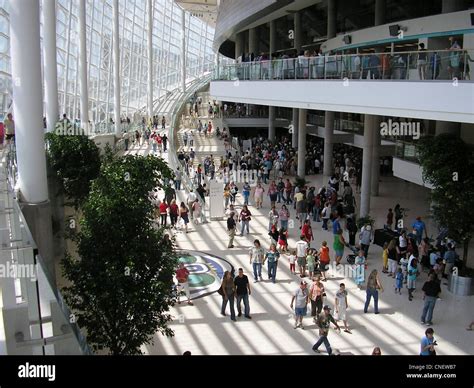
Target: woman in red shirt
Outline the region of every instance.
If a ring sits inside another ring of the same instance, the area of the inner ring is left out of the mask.
[[[327,242],[323,241],[320,249],[318,253],[320,265],[319,265],[321,273],[323,278],[322,281],[327,281],[326,275],[325,274],[327,270],[330,263],[329,247],[327,246]]]
[[[177,203],[176,205],[176,200],[173,199],[169,207],[170,219],[172,227],[174,227],[177,221],[179,210]]]
[[[310,245],[312,240],[314,240],[314,239],[311,226],[311,221],[306,219],[302,228],[301,235],[305,236],[305,240],[308,244],[308,248]]]
[[[161,226],[165,226],[166,228],[167,222],[167,212],[168,206],[164,200],[160,203],[159,208],[161,220]]]

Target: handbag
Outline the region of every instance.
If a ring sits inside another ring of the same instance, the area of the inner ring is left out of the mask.
[[[216,291],[222,296],[224,296],[224,292],[221,284],[221,287]]]

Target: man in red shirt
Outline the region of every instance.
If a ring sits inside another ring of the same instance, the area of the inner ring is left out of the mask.
[[[188,301],[188,305],[193,305],[193,303],[191,302],[189,286],[188,280],[189,276],[189,271],[185,268],[184,263],[181,262],[177,271],[176,272],[176,276],[178,283],[178,304],[180,304],[180,295],[183,289],[184,288]]]

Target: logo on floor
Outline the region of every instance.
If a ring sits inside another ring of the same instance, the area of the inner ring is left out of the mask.
[[[194,299],[210,294],[216,291],[220,288],[223,276],[226,271],[234,272],[234,267],[226,260],[220,257],[206,253],[197,251],[182,251],[178,253],[180,263],[183,262],[190,273],[188,282],[190,288],[191,298]]]

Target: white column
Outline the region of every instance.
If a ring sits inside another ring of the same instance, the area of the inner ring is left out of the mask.
[[[373,156],[373,141],[374,137],[373,133],[374,129],[374,116],[366,114],[364,120],[364,128],[363,151],[362,172],[361,191],[360,218],[369,215],[370,209],[370,200],[371,180]]]
[[[273,106],[269,106],[269,124],[268,139],[272,142],[276,141],[275,140],[276,133],[275,126],[275,107]]]
[[[42,8],[44,20],[43,28],[44,64],[45,100],[47,130],[50,132],[54,131],[55,126],[59,118],[58,95],[57,70],[57,59],[56,30],[56,0],[43,0],[43,8]]]
[[[335,113],[331,111],[325,111],[325,124],[324,147],[324,157],[323,170],[324,182],[327,182],[328,178],[333,174],[333,149],[334,127]]]
[[[83,129],[89,130],[88,121],[88,102],[89,100],[88,95],[87,72],[87,61],[86,38],[86,0],[79,0],[79,31],[80,53],[80,89],[81,97],[80,101],[81,119],[81,125]]]
[[[307,109],[299,109],[299,118],[298,141],[298,146],[297,155],[298,153],[297,173],[298,177],[303,178],[305,177],[306,153],[306,149],[307,115]]]
[[[181,63],[182,67],[182,90],[184,94],[186,90],[186,29],[185,18],[186,14],[184,8],[182,11],[182,59]]]
[[[114,75],[114,101],[115,131],[116,135],[121,135],[121,124],[120,120],[121,102],[120,65],[119,37],[119,0],[113,0],[113,37]]]
[[[150,119],[153,117],[153,44],[152,40],[153,22],[153,0],[147,0],[148,24],[148,69],[148,115]]]
[[[381,141],[380,126],[381,116],[374,116],[374,120],[373,125],[374,126],[373,133],[373,156],[372,154],[373,161],[372,165],[371,188],[371,196],[378,196],[379,194],[380,165],[380,153]]]
[[[39,2],[35,0],[10,1],[10,46],[13,87],[13,112],[16,123],[16,137],[17,159],[19,179],[19,186],[24,202],[38,204],[48,200],[48,194],[44,140],[43,120],[40,39],[40,21]]]
[[[297,108],[293,108],[292,111],[292,123],[293,127],[292,138],[292,148],[297,148],[298,144],[298,138],[299,118],[299,109]]]
[[[243,39],[244,41],[243,33],[236,33],[235,48],[235,60],[241,56],[242,56],[244,48],[244,44]]]

